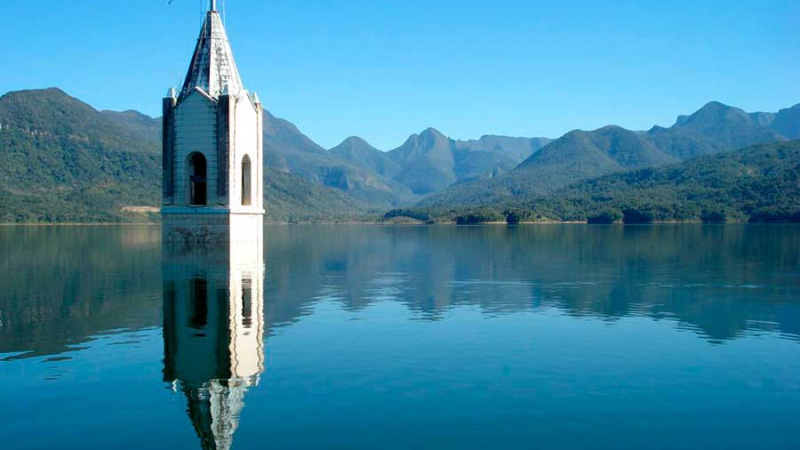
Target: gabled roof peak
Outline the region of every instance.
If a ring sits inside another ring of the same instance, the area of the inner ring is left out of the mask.
[[[214,98],[218,98],[226,90],[231,95],[238,95],[243,88],[242,82],[233,55],[226,31],[219,14],[216,10],[216,0],[211,0],[210,9],[206,15],[197,44],[181,93],[181,97],[188,95],[195,87],[199,87]]]

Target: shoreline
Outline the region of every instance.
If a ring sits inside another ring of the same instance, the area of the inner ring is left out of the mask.
[[[319,222],[265,222],[264,225],[301,226],[316,225],[364,225],[387,226],[454,226],[463,227],[496,226],[543,225],[580,225],[603,226],[641,226],[664,225],[707,225],[711,226],[726,225],[788,225],[799,224],[795,222],[759,222],[755,223],[743,222],[705,223],[701,221],[655,221],[651,223],[631,224],[620,223],[598,224],[590,224],[585,221],[534,221],[514,223],[500,222],[490,222],[470,224],[458,224],[454,222],[418,223],[401,223],[369,221],[361,222],[357,221],[331,222],[323,221]],[[137,226],[160,226],[161,222],[122,222],[118,223],[100,222],[93,222],[89,223],[0,223],[0,227],[79,227],[83,226],[100,227],[122,226],[126,227]]]

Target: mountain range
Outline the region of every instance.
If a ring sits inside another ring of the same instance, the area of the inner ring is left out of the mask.
[[[349,137],[337,146],[327,151],[312,141],[289,122],[265,112],[265,164],[269,167],[298,175],[308,181],[339,189],[366,203],[383,208],[412,204],[427,195],[438,192],[455,183],[492,176],[511,170],[526,158],[551,141],[545,138],[518,138],[499,136],[485,136],[478,140],[458,141],[449,138],[431,127],[418,134],[411,135],[403,145],[387,152],[378,150],[359,137]]]
[[[492,205],[457,207],[451,205],[424,207],[408,210],[394,210],[385,214],[386,219],[402,217],[425,221],[462,223],[467,224],[495,222],[587,221],[591,223],[610,223],[618,221],[633,223],[648,223],[656,221],[753,222],[800,222],[800,140],[757,145],[734,151],[701,156],[661,167],[651,167],[611,174],[582,181],[559,190],[551,195],[520,195]]]
[[[783,141],[800,137],[800,105],[773,114],[765,113],[748,114],[742,110],[712,101],[690,116],[681,116],[671,128],[654,127],[646,132],[636,132],[616,126],[608,126],[592,131],[574,130],[542,148],[509,172],[497,177],[453,186],[420,202],[421,207],[459,207],[489,205],[527,196],[550,195],[571,184],[613,173],[650,167],[658,167],[706,155],[735,150],[755,144]]]
[[[273,156],[264,163],[274,168],[296,174],[308,181],[339,189],[367,204],[380,209],[414,206],[421,207],[464,207],[496,204],[510,199],[551,194],[569,185],[608,174],[650,167],[658,167],[706,155],[736,150],[751,145],[800,138],[800,104],[774,113],[751,113],[713,101],[693,114],[679,117],[670,128],[656,126],[645,132],[627,130],[615,125],[591,131],[574,130],[557,139],[512,137],[488,135],[475,140],[454,140],[432,127],[412,135],[400,147],[387,151],[377,149],[361,138],[353,136],[326,152],[288,122],[269,116],[268,121],[281,124],[271,136],[265,136],[265,152]]]
[[[555,140],[487,135],[475,140],[453,140],[432,127],[410,137],[399,148],[383,152],[355,135],[328,151],[315,143],[293,124],[264,111],[265,194],[269,220],[280,221],[362,220],[392,208],[464,208],[519,201],[551,195],[573,184],[614,173],[668,165],[702,156],[735,150],[750,145],[800,138],[800,105],[773,113],[749,113],[713,101],[692,115],[680,116],[670,128],[654,127],[645,133],[611,126],[592,131],[575,130]],[[156,216],[129,212],[131,206],[158,207],[160,193],[160,120],[134,111],[99,111],[58,89],[51,89],[11,92],[0,98],[0,152],[7,164],[0,166],[0,222],[64,222],[153,220]]]

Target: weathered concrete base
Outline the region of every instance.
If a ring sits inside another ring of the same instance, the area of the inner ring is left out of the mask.
[[[263,242],[263,213],[241,213],[228,210],[207,208],[190,210],[182,208],[170,210],[166,209],[162,210],[162,234],[164,243],[183,243],[190,244],[201,243],[206,244],[236,242],[248,242],[259,243]]]

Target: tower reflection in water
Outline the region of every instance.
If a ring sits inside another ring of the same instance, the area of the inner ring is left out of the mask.
[[[164,379],[185,396],[188,402],[187,413],[200,439],[203,449],[230,449],[244,404],[244,396],[249,388],[257,385],[264,370],[264,340],[263,293],[264,267],[262,246],[250,244],[210,248],[192,248],[184,246],[165,249],[163,273],[164,285],[163,293]]]

